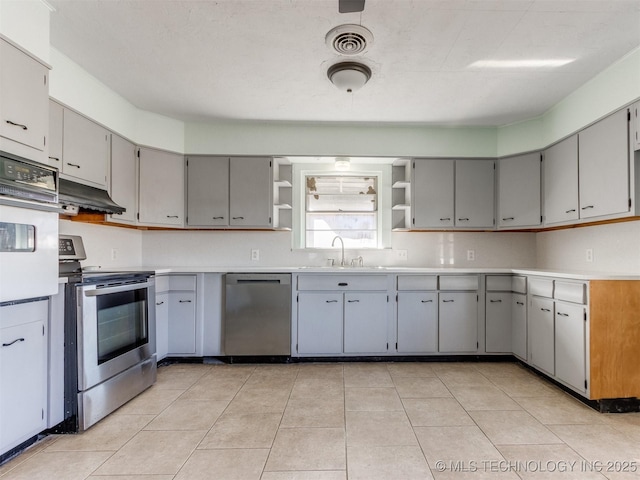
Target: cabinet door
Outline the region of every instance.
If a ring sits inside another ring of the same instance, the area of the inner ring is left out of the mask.
[[[0,329],[0,453],[10,449],[46,428],[44,411],[46,398],[46,362],[47,350],[44,333],[44,321],[35,321],[28,323]]]
[[[627,110],[623,109],[589,127],[578,134],[579,144],[579,188],[580,218],[589,218],[629,212],[629,151]]]
[[[586,351],[585,336],[586,324],[584,306],[560,302],[555,303],[555,350],[556,374],[557,378],[578,390],[584,392],[586,379]]]
[[[397,349],[399,353],[433,353],[438,351],[438,305],[437,292],[399,292],[397,308]]]
[[[633,137],[632,139],[634,147],[634,150],[640,150],[640,102],[635,104],[631,108],[632,116],[634,128],[633,129]]]
[[[440,227],[452,227],[454,223],[454,160],[437,160],[419,159],[414,161],[412,188],[413,228]]]
[[[229,189],[230,204],[229,211],[230,218],[229,225],[237,226],[272,227],[272,210],[273,206],[272,197],[272,160],[268,157],[231,157],[230,162],[230,171],[229,176],[230,180]]]
[[[545,224],[552,224],[577,220],[579,218],[578,191],[578,135],[573,135],[546,150],[544,154],[544,218]]]
[[[527,361],[527,314],[526,295],[513,293],[512,295],[511,312],[511,318],[512,322],[511,331],[512,337],[511,342],[513,354],[525,361]]]
[[[537,226],[541,224],[541,203],[540,188],[541,182],[540,153],[533,153],[499,160],[498,183],[498,227],[503,228],[511,228],[529,226]]]
[[[132,143],[117,135],[111,134],[111,171],[110,194],[115,203],[127,209],[125,212],[119,215],[109,215],[110,220],[118,223],[135,224],[136,220],[137,206],[137,187],[136,146]]]
[[[46,67],[0,38],[0,136],[4,137],[42,152],[45,150],[48,131],[48,71]],[[33,160],[46,161],[43,154]]]
[[[49,146],[48,159],[48,164],[61,170],[62,169],[63,149],[63,116],[64,108],[59,104],[53,101],[49,100],[49,129],[48,142]]]
[[[478,348],[477,311],[477,296],[476,292],[439,292],[439,352],[476,352]]]
[[[159,361],[166,357],[168,353],[168,331],[169,325],[168,321],[169,317],[169,296],[168,292],[164,292],[156,294],[155,308],[156,307],[155,313],[156,317],[156,346],[157,360]]]
[[[187,226],[229,226],[229,157],[188,157],[187,162]]]
[[[62,173],[77,180],[83,180],[95,186],[106,189],[107,181],[107,170],[109,158],[109,133],[105,128],[70,110],[64,108],[63,151]]]
[[[388,349],[388,330],[387,313],[388,297],[386,293],[371,292],[361,293],[344,293],[344,353],[386,353]]]
[[[530,342],[529,346],[531,355],[531,363],[536,367],[551,375],[555,375],[554,318],[554,309],[553,300],[539,297],[533,297],[531,301],[528,320],[529,338]]]
[[[184,210],[184,161],[182,155],[146,148],[139,148],[139,169],[140,173],[139,184],[139,222],[149,224],[181,226],[183,222]]]
[[[309,293],[305,292],[298,295],[298,317],[297,334],[298,354],[341,354],[343,350],[343,293]]]
[[[168,354],[194,354],[196,350],[196,306],[195,304],[196,296],[195,292],[189,292],[173,291],[168,293]]]
[[[485,346],[486,352],[495,353],[508,353],[512,352],[512,337],[511,314],[511,293],[501,292],[502,293],[490,292],[486,294],[486,303]]]
[[[493,228],[495,219],[494,210],[494,176],[495,172],[493,160],[456,160],[455,179],[455,226],[466,228]]]

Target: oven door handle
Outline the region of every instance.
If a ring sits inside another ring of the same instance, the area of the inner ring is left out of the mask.
[[[98,288],[91,290],[85,290],[83,295],[90,297],[110,294],[115,293],[135,290],[147,288],[153,285],[153,282],[143,282],[139,283],[134,283],[112,287]]]

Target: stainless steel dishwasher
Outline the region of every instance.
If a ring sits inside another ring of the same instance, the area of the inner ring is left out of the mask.
[[[224,324],[225,328],[224,334],[225,356],[280,356],[291,355],[291,274],[253,273],[231,273],[226,275],[226,300]]]

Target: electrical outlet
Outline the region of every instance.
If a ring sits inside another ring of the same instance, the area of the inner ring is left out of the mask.
[[[475,261],[475,250],[467,250],[467,260],[470,261]]]
[[[259,261],[260,252],[259,249],[252,249],[251,252],[251,260],[254,261]]]
[[[118,255],[118,250],[116,248],[112,248],[111,251],[111,260],[116,260]]]
[[[593,249],[591,248],[589,248],[585,250],[585,260],[590,263],[593,262]]]
[[[396,250],[396,255],[398,260],[400,261],[404,261],[406,262],[408,258],[408,254],[407,250]]]

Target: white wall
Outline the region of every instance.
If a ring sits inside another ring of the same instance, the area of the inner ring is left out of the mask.
[[[617,272],[631,274],[640,274],[640,221],[629,222],[545,232],[536,234],[537,267],[542,268],[596,272]],[[585,249],[593,249],[593,262],[586,262]]]
[[[340,248],[319,251],[291,250],[291,232],[227,231],[144,231],[142,238],[142,264],[149,266],[195,267],[214,266],[250,266],[259,267],[280,266],[325,266],[328,258],[340,258]],[[345,255],[349,260],[359,255],[363,256],[366,266],[470,267],[532,267],[536,265],[535,233],[442,232],[393,232],[392,237],[393,249],[379,250],[346,250]],[[409,259],[405,262],[398,260],[397,249],[407,250]],[[260,261],[251,261],[250,253],[253,248],[260,249]],[[468,248],[475,250],[476,262],[466,261]]]
[[[46,63],[50,62],[49,48],[50,28],[50,8],[40,0],[0,0],[0,33],[4,35]]]

